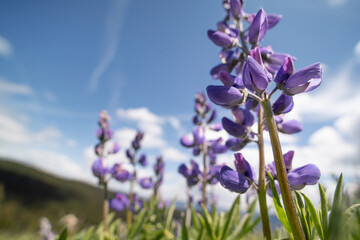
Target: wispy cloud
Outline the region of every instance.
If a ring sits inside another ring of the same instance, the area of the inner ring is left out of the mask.
[[[12,47],[9,41],[5,38],[1,36],[0,37],[0,56],[7,58],[12,56],[13,52]]]
[[[338,7],[343,5],[347,2],[349,1],[347,0],[328,0],[328,4],[332,7]]]
[[[106,48],[104,53],[98,64],[92,73],[89,84],[88,91],[91,92],[95,91],[101,78],[104,73],[108,68],[112,62],[116,54],[118,47],[120,34],[129,3],[129,0],[123,0],[121,1],[113,1],[113,4],[109,8],[109,12],[108,12],[105,24],[105,44]]]
[[[28,86],[23,84],[13,83],[4,79],[0,77],[0,93],[5,94],[21,95],[30,96],[34,94],[33,90],[32,88]]]

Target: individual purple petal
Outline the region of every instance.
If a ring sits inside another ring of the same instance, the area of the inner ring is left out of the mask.
[[[139,185],[140,184],[142,188],[147,189],[149,189],[153,187],[153,185],[152,178],[150,177],[143,177],[145,178],[141,178],[139,181]]]
[[[201,154],[201,149],[198,147],[194,147],[193,150],[193,155],[195,156],[199,156],[200,152]]]
[[[283,155],[285,165],[287,172],[291,171],[292,169],[292,162],[294,155],[294,151],[289,151]]]
[[[226,141],[225,145],[227,148],[228,149],[234,151],[239,151],[244,148],[249,141],[245,139],[233,138],[231,138]]]
[[[182,138],[181,136],[180,142],[184,147],[188,147],[189,148],[194,146],[194,141],[190,140],[188,137],[184,136]]]
[[[109,170],[106,166],[103,158],[97,158],[99,159],[95,160],[92,166],[92,171],[94,176],[101,178],[103,178],[109,171]]]
[[[213,79],[217,79],[219,78],[219,74],[221,70],[222,71],[230,72],[230,65],[226,63],[224,64],[220,64],[216,66],[211,69],[210,74],[211,75]]]
[[[115,153],[119,152],[120,148],[120,145],[116,142],[115,142],[112,149],[111,153],[115,154]]]
[[[265,71],[264,67],[259,64],[255,59],[250,56],[248,56],[247,61],[244,68],[243,78],[244,84],[249,90],[254,90],[258,92],[260,92],[264,91],[267,87],[270,81],[268,74]]]
[[[284,95],[286,94],[281,94],[279,98],[273,103],[272,108],[273,111],[275,115],[278,115],[282,113],[286,113],[290,111],[293,107],[293,100],[292,96]]]
[[[139,157],[139,162],[141,165],[142,166],[147,166],[148,162],[147,164],[147,159],[145,154],[141,154],[140,159]]]
[[[219,180],[222,186],[227,189],[235,192],[242,193],[246,192],[249,187],[249,183],[247,179],[241,174],[233,170],[229,167],[227,166],[223,166],[220,170],[219,176]]]
[[[282,16],[282,15],[271,14],[267,14],[267,29],[271,29],[272,28],[276,25],[277,25],[280,20],[281,20]]]
[[[190,172],[186,166],[185,164],[181,164],[178,169],[178,172],[183,175],[183,176],[187,178],[188,177],[190,176]]]
[[[225,85],[223,86],[227,86],[229,87],[233,85],[234,85],[235,81],[235,76],[229,74],[228,72],[224,71],[220,71],[219,74],[219,80]]]
[[[291,75],[287,81],[285,83],[283,87],[284,93],[290,95],[294,95],[303,92],[307,92],[312,90],[318,87],[321,83],[322,73],[322,69],[320,63],[316,63],[314,64],[309,66],[298,71]]]
[[[247,132],[247,129],[241,124],[236,123],[225,117],[222,118],[222,122],[223,128],[224,128],[226,132],[235,137],[236,137],[240,138],[245,136]]]
[[[288,176],[290,187],[295,190],[299,190],[303,188],[306,185],[313,185],[317,183],[320,178],[321,174],[320,170],[319,169],[316,165],[312,164],[307,164],[307,165],[297,168],[294,169],[288,173]]]
[[[242,16],[242,5],[240,0],[230,0],[230,11],[233,18],[238,19]]]
[[[232,113],[234,117],[236,123],[244,125],[250,127],[253,125],[255,120],[253,115],[251,114],[249,110],[241,108],[233,108],[232,111]]]
[[[231,48],[233,45],[233,41],[235,40],[228,35],[222,32],[218,31],[208,30],[207,34],[208,34],[209,39],[215,44],[221,47],[227,48]]]
[[[279,69],[274,80],[274,82],[278,83],[279,84],[284,84],[295,71],[295,70],[292,58],[290,57],[286,57],[285,61],[281,67]]]
[[[254,170],[250,164],[245,159],[241,153],[237,153],[233,155],[235,156],[235,161],[234,161],[237,171],[245,176],[252,181],[256,178],[256,174]]]
[[[267,21],[266,12],[261,8],[256,15],[253,20],[249,28],[249,36],[248,34],[249,42],[253,45],[257,45],[257,43],[261,41],[265,35],[265,34],[267,30]]]
[[[221,86],[215,86],[211,85],[206,88],[208,97],[214,104],[226,107],[235,106],[243,102],[243,94],[237,89],[233,87]]]
[[[128,199],[125,195],[119,193],[115,195],[115,198],[111,199],[109,203],[110,207],[115,210],[117,211],[121,211],[125,209],[129,204],[129,200]]]
[[[283,122],[280,124],[278,124],[278,130],[283,133],[290,134],[298,133],[298,132],[302,131],[303,127],[302,127],[301,123],[296,120],[288,120],[290,121]]]
[[[261,53],[259,47],[256,47],[250,51],[250,56],[255,60],[262,66],[263,66],[263,63]]]

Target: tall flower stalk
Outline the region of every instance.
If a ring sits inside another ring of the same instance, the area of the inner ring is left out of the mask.
[[[288,54],[277,53],[272,50],[271,46],[261,47],[260,43],[269,29],[273,28],[281,20],[281,15],[267,14],[262,8],[255,14],[248,14],[243,9],[244,2],[240,0],[224,0],[224,7],[227,13],[224,20],[218,23],[217,31],[209,30],[208,36],[212,42],[222,48],[220,55],[222,63],[213,68],[210,73],[214,79],[219,79],[224,86],[207,86],[207,92],[210,100],[216,104],[232,110],[235,122],[227,118],[223,118],[222,122],[225,130],[235,138],[227,140],[226,146],[233,151],[240,151],[248,142],[257,142],[259,151],[259,172],[258,185],[253,181],[253,174],[249,178],[250,168],[248,162],[240,155],[235,155],[235,164],[237,171],[233,171],[228,167],[222,167],[220,174],[220,181],[224,187],[230,190],[242,193],[255,184],[258,190],[259,202],[264,238],[271,239],[270,225],[268,218],[266,198],[266,182],[263,131],[264,129],[269,131],[274,157],[276,172],[286,213],[295,239],[305,239],[290,193],[291,186],[297,186],[289,184],[290,173],[286,169],[278,135],[278,131],[288,134],[293,134],[302,130],[301,124],[295,120],[285,121],[283,116],[292,109],[294,104],[292,96],[304,92],[310,91],[318,87],[321,82],[321,66],[317,63],[295,72],[293,61],[295,58]],[[315,184],[320,177],[320,172],[315,165],[302,167],[310,172],[296,175],[296,181],[303,187],[308,184]],[[258,116],[258,130],[255,134],[252,130],[253,118],[251,111]],[[271,103],[271,97],[276,95],[279,90],[283,91],[275,102]],[[267,90],[271,84],[275,85],[271,91]],[[244,23],[249,26],[244,29]],[[228,24],[232,21],[233,25]]]
[[[109,125],[110,115],[104,110],[100,112],[98,122],[99,128],[97,132],[97,136],[99,143],[95,147],[95,152],[98,158],[92,165],[92,170],[93,174],[97,177],[99,181],[99,185],[103,187],[104,193],[103,210],[104,232],[107,232],[107,223],[109,208],[108,183],[111,178],[111,170],[107,166],[106,161],[106,157],[110,154],[115,154],[120,150],[120,146],[116,143],[114,143],[111,149],[107,151],[106,145],[113,135],[113,132]]]
[[[207,184],[217,184],[217,171],[220,167],[216,163],[216,155],[222,153],[226,152],[226,148],[222,142],[222,137],[212,140],[206,138],[206,133],[208,130],[215,131],[223,130],[220,124],[212,124],[212,123],[216,117],[216,112],[206,100],[204,93],[197,93],[195,99],[195,110],[196,114],[193,119],[193,123],[195,124],[192,134],[193,139],[189,139],[187,136],[183,136],[180,141],[183,146],[193,149],[193,156],[202,156],[202,172],[200,171],[199,166],[195,161],[191,161],[191,166],[189,169],[183,164],[179,166],[179,172],[187,179],[188,187],[196,185],[200,180],[201,184],[202,198],[201,202],[206,206],[207,204]]]

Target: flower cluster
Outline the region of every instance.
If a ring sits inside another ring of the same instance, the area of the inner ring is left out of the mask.
[[[114,174],[114,168],[120,164],[116,164],[111,168],[109,168],[106,163],[106,157],[110,154],[116,154],[120,149],[119,144],[115,142],[112,146],[110,150],[106,151],[106,147],[107,143],[111,139],[113,135],[113,131],[110,127],[109,121],[111,116],[104,110],[100,112],[99,117],[98,123],[99,127],[96,134],[99,142],[95,147],[95,152],[98,158],[95,161],[92,166],[93,175],[99,178],[99,183],[101,184],[105,183],[109,180],[107,176],[113,176],[116,178]]]
[[[184,147],[191,148],[194,156],[198,156],[202,154],[203,158],[203,171],[201,171],[199,165],[193,160],[190,161],[190,165],[188,168],[185,164],[181,164],[178,169],[178,172],[186,178],[188,189],[196,185],[201,181],[200,187],[203,191],[203,195],[206,195],[206,184],[215,184],[218,182],[217,173],[220,167],[216,162],[217,154],[225,153],[227,149],[223,143],[223,139],[220,137],[216,139],[206,139],[206,133],[208,130],[217,132],[223,129],[222,128],[221,124],[212,124],[217,115],[216,112],[207,101],[205,95],[202,93],[197,93],[195,97],[195,115],[193,118],[193,122],[195,126],[192,132],[192,139],[186,136],[181,137],[180,142]],[[202,201],[206,202],[205,196]],[[188,199],[192,199],[190,195]]]
[[[222,167],[219,176],[221,185],[225,188],[231,191],[239,193],[245,193],[253,184],[256,188],[256,174],[253,168],[241,153],[234,154],[235,159],[234,163],[236,171],[227,166]],[[307,185],[313,185],[317,183],[320,178],[321,174],[319,169],[313,164],[308,164],[298,168],[292,169],[292,160],[294,155],[294,151],[290,151],[283,155],[285,163],[286,170],[290,185],[291,189],[295,190],[299,190],[303,188]],[[280,196],[280,189],[279,184],[277,180],[277,174],[274,161],[267,165],[266,171],[271,174],[275,181],[275,185],[278,193]],[[267,193],[272,197],[272,192],[269,184],[270,178],[267,182]]]
[[[158,191],[163,181],[164,172],[165,164],[163,159],[162,156],[158,156],[154,165],[153,168],[155,174],[154,189],[154,195],[156,196],[158,193]]]
[[[213,68],[210,73],[213,78],[220,81],[221,85],[211,85],[206,88],[209,99],[215,104],[230,109],[234,119],[222,118],[223,128],[233,137],[226,141],[226,148],[238,152],[250,142],[258,142],[258,133],[252,131],[255,118],[262,109],[262,104],[267,101],[271,103],[271,108],[278,131],[287,134],[293,134],[302,131],[301,123],[296,120],[285,120],[284,115],[292,110],[294,104],[293,99],[294,95],[313,90],[320,85],[322,77],[322,70],[320,64],[316,63],[295,72],[294,61],[297,59],[289,54],[275,52],[271,46],[261,46],[261,42],[268,31],[274,27],[281,19],[281,15],[268,14],[262,8],[255,14],[246,13],[243,8],[243,0],[224,0],[224,7],[227,14],[223,21],[217,23],[217,30],[208,30],[208,37],[213,43],[222,48],[219,55],[221,63]],[[235,154],[237,172],[226,166],[222,167],[220,174],[220,182],[224,187],[237,192],[245,192],[254,181],[254,175],[249,163],[240,155]],[[299,170],[295,169],[288,173],[289,182],[294,181],[293,189],[297,189],[304,184],[314,184],[320,178],[320,171],[313,165],[306,165]],[[268,126],[261,114],[260,124],[262,129],[267,130]],[[272,104],[270,98],[277,94],[277,98]],[[249,26],[245,30],[244,22]],[[269,166],[268,171],[275,174],[275,171],[271,172]]]

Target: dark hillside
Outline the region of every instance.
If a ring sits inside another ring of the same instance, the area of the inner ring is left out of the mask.
[[[0,160],[0,230],[21,231],[29,230],[36,231],[38,227],[39,218],[45,216],[49,218],[55,229],[60,228],[57,221],[66,214],[72,213],[76,215],[81,222],[82,226],[86,225],[99,223],[102,215],[102,204],[103,194],[102,189],[80,182],[62,179],[40,171],[28,166],[11,161]]]

